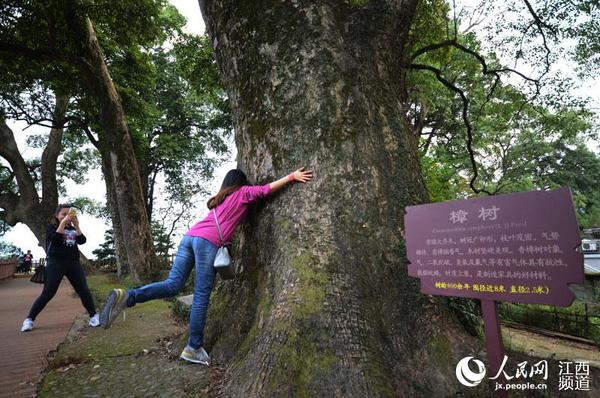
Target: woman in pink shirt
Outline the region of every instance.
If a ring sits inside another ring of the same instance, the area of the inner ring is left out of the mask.
[[[190,316],[190,330],[188,343],[181,355],[182,360],[209,365],[210,359],[203,347],[204,329],[211,294],[216,274],[213,264],[217,251],[221,243],[213,212],[211,210],[204,219],[196,223],[185,235],[180,242],[174,263],[167,279],[132,290],[115,289],[110,293],[100,314],[100,323],[106,330],[124,308],[154,299],[174,296],[181,291],[193,267],[196,266],[194,296]],[[230,170],[225,177],[219,192],[208,200],[207,206],[210,210],[214,209],[222,232],[223,242],[230,242],[237,227],[244,219],[250,204],[267,196],[288,184],[296,181],[305,183],[313,178],[312,171],[306,171],[302,168],[284,177],[267,185],[257,186],[249,185],[246,175],[239,169]]]

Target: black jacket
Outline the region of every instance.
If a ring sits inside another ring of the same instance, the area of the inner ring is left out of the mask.
[[[66,227],[64,234],[56,232],[57,227],[51,224],[49,224],[46,230],[46,239],[47,257],[53,259],[60,259],[79,260],[79,255],[78,244],[83,244],[86,242],[86,238],[83,234],[78,236],[76,235],[75,228],[70,226]]]

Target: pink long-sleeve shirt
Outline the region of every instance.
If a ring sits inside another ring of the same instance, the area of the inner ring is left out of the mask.
[[[248,205],[258,200],[267,196],[271,193],[271,189],[270,184],[259,186],[252,186],[246,185],[241,187],[233,193],[229,194],[221,204],[216,207],[217,216],[223,236],[223,242],[230,242],[238,225],[244,218],[248,209]],[[212,209],[203,220],[199,221],[187,231],[186,235],[203,237],[217,246],[221,246],[218,230],[214,218]]]

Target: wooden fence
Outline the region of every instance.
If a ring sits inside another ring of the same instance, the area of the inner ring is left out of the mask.
[[[600,317],[596,311],[592,311],[590,307],[595,308],[599,305],[584,303],[582,313],[570,312],[564,309],[560,310],[556,307],[551,307],[551,309],[539,308],[523,304],[511,303],[501,303],[499,314],[502,319],[514,321],[526,325],[540,327],[552,331],[568,334],[579,337],[593,340],[600,344]]]
[[[14,258],[0,260],[0,280],[12,277],[14,274],[16,270],[16,268],[18,264],[17,257],[12,257]]]

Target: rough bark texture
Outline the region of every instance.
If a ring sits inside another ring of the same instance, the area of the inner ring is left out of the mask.
[[[117,200],[115,195],[114,178],[112,174],[112,169],[106,159],[102,158],[102,170],[105,182],[106,190],[107,205],[111,218],[114,236],[113,236],[117,269],[117,273],[119,277],[133,273],[128,262],[126,247],[121,224]]]
[[[65,9],[73,35],[80,44],[80,52],[85,65],[82,69],[83,83],[94,96],[98,105],[102,129],[99,133],[100,152],[106,167],[110,168],[109,176],[113,179],[114,194],[122,235],[128,243],[125,247],[127,258],[133,279],[137,282],[155,280],[158,276],[158,265],[154,253],[153,242],[145,207],[139,169],[135,155],[131,136],[129,132],[121,102],[110,75],[90,19],[79,14],[79,10],[71,5],[66,5]]]
[[[444,306],[440,306],[430,297],[420,294],[418,281],[408,277],[402,237],[404,206],[425,201],[426,195],[417,157],[417,144],[404,122],[403,47],[416,4],[410,1],[368,1],[366,6],[355,6],[343,1],[199,1],[231,103],[240,166],[255,183],[265,183],[304,165],[315,172],[314,183],[290,186],[253,211],[236,244],[238,275],[235,281],[218,283],[212,299],[207,330],[207,345],[215,359],[228,364],[223,391],[225,396],[449,396],[459,390],[453,367],[465,353],[474,354],[479,347]]]

